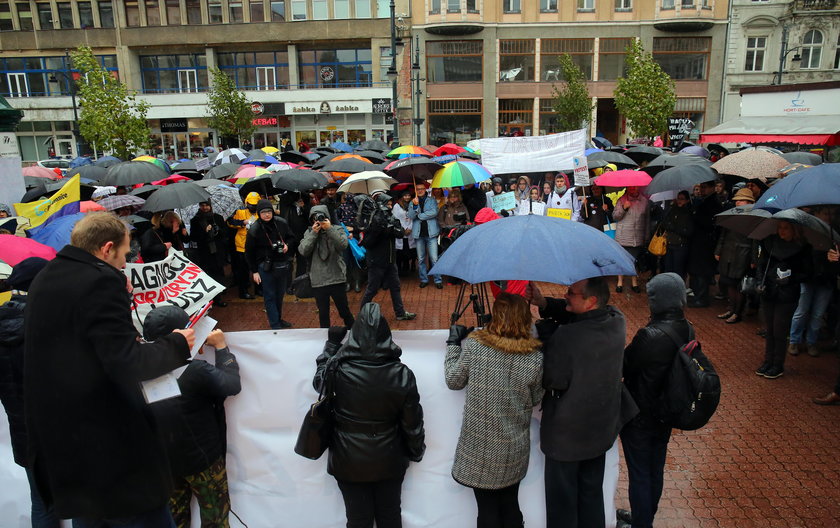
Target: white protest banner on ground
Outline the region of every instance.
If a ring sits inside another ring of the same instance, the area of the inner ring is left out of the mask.
[[[547,136],[487,138],[480,140],[481,156],[481,164],[492,174],[527,173],[531,172],[573,170],[573,156],[583,156],[587,137],[586,130],[576,130]]]
[[[124,271],[133,288],[133,320],[135,325],[142,334],[142,322],[150,311],[157,306],[167,304],[178,306],[191,315],[204,306],[225,288],[190,260],[181,251],[171,250],[164,260],[150,263],[136,264],[127,264]]]
[[[587,160],[586,156],[574,156],[573,158],[574,170],[573,168],[574,182],[574,186],[587,186],[591,185],[589,176]]]
[[[232,508],[249,526],[257,528],[274,527],[339,528],[346,525],[344,504],[335,479],[326,472],[328,452],[315,462],[296,455],[293,449],[304,414],[317,397],[312,385],[316,358],[322,350],[327,336],[326,329],[297,329],[293,330],[237,332],[226,334],[226,340],[240,367],[242,391],[225,401],[228,440],[227,467]],[[402,518],[404,528],[461,528],[475,525],[476,507],[472,490],[457,483],[451,478],[451,468],[461,426],[465,391],[453,391],[446,388],[442,362],[448,330],[422,330],[418,331],[393,331],[393,338],[403,351],[401,359],[414,372],[424,412],[427,450],[422,461],[410,465],[402,487]],[[4,412],[0,411],[0,490],[0,526],[29,527],[29,490],[24,469],[14,464]],[[526,526],[545,526],[544,457],[539,446],[539,405],[531,418],[529,467],[520,489],[519,499]],[[604,497],[607,526],[614,526],[619,465],[618,448],[615,444],[606,454]],[[191,526],[197,528],[201,522],[194,508]]]
[[[516,200],[514,192],[507,192],[492,196],[493,210],[498,213],[499,212],[516,208]]]

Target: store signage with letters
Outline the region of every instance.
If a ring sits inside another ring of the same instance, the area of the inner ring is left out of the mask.
[[[171,119],[160,119],[160,126],[161,132],[186,132],[188,129],[187,118],[173,118]]]
[[[393,113],[392,106],[390,98],[377,98],[371,100],[372,106],[372,113],[377,114],[389,114]]]
[[[340,101],[291,102],[285,103],[284,115],[329,114],[360,113],[373,113],[373,104],[371,100],[361,101],[345,101]],[[267,115],[270,112],[266,111]]]

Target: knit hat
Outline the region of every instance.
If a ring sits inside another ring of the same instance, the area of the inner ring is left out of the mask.
[[[10,216],[14,216],[11,209],[8,205],[4,203],[0,203],[0,212],[6,211],[5,212]]]
[[[745,188],[740,188],[735,194],[732,198],[733,202],[742,201],[748,201],[754,204],[755,200],[753,193],[749,189]]]
[[[274,209],[270,201],[266,199],[262,199],[257,202],[257,212],[258,214],[266,210],[270,210],[273,214]]]
[[[44,267],[48,262],[47,260],[39,257],[30,257],[21,261],[13,267],[12,272],[7,279],[7,284],[13,289],[23,291],[28,291],[34,278]]]
[[[143,323],[143,330],[144,338],[148,341],[154,341],[166,335],[170,334],[173,330],[185,328],[189,323],[190,318],[186,312],[181,308],[173,305],[161,305],[151,310],[147,315]]]
[[[253,205],[257,204],[260,200],[260,195],[256,192],[251,192],[246,196],[245,201],[245,203],[249,205]]]
[[[682,309],[686,304],[686,291],[683,279],[675,273],[671,272],[657,275],[648,282],[646,288],[651,314],[661,313],[673,309]]]

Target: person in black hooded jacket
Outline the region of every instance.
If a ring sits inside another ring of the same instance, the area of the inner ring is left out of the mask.
[[[315,389],[320,391],[326,375],[334,369],[333,401],[335,422],[329,449],[328,472],[335,477],[345,502],[348,528],[373,527],[374,519],[378,528],[401,528],[400,494],[403,478],[410,461],[420,462],[425,450],[423,413],[413,372],[399,360],[402,350],[392,340],[391,332],[376,303],[368,303],[362,307],[345,344],[340,345],[347,331],[345,327],[331,327],[328,332],[329,338],[321,355],[316,359],[317,369],[313,382]]]
[[[663,489],[663,479],[667,448],[672,428],[661,423],[656,417],[657,399],[663,394],[665,381],[679,346],[688,341],[692,332],[690,323],[685,319],[683,309],[686,304],[686,291],[683,279],[677,273],[669,272],[655,276],[646,286],[651,315],[649,323],[638,331],[629,346],[625,348],[623,371],[625,385],[639,408],[639,414],[624,426],[620,434],[629,476],[629,494],[633,527],[651,527]],[[678,343],[666,333],[666,329],[673,332],[682,342]],[[619,510],[619,518],[626,517],[626,513]]]
[[[284,296],[286,294],[290,271],[290,255],[289,250],[296,240],[287,222],[283,219],[275,216],[272,203],[264,199],[258,202],[257,211],[259,218],[248,230],[245,243],[245,256],[254,282],[263,287],[264,304],[271,329],[283,329],[291,327],[291,323],[282,319],[282,308]]]

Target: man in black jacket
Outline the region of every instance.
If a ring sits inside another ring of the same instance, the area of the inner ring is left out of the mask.
[[[28,463],[45,504],[52,505],[60,518],[73,518],[76,527],[110,526],[154,528],[170,528],[172,519],[167,505],[173,485],[168,462],[140,392],[140,381],[156,378],[186,363],[195,337],[192,330],[177,330],[152,344],[142,343],[132,322],[127,277],[120,272],[129,251],[128,227],[112,214],[93,212],[81,219],[72,230],[71,241],[36,277],[29,291],[25,325],[24,391],[26,422],[30,445]]]
[[[623,428],[620,434],[629,476],[629,494],[632,518],[619,509],[619,518],[632,524],[633,528],[651,528],[663,487],[663,478],[667,447],[671,433],[671,428],[661,423],[656,416],[657,402],[664,390],[664,384],[679,346],[689,341],[692,331],[690,323],[684,318],[683,309],[686,303],[686,294],[683,279],[675,273],[665,273],[655,276],[646,286],[651,315],[648,325],[640,329],[624,353],[624,382],[639,408],[639,414]],[[677,342],[665,332],[665,328],[674,333],[681,342]]]
[[[545,298],[535,284],[529,283],[524,297],[539,308],[541,317],[552,319],[553,331],[540,333],[545,342],[543,386],[546,391],[543,401],[541,427],[541,448],[545,455],[546,528],[590,528],[606,526],[603,490],[606,452],[614,445],[621,427],[638,411],[621,383],[623,354],[625,338],[625,317],[617,308],[609,305],[609,287],[605,277],[595,277],[574,283],[569,287],[564,299]]]
[[[694,295],[688,307],[706,307],[710,305],[709,294],[709,288],[717,267],[714,254],[717,238],[717,231],[714,220],[715,215],[723,211],[714,191],[714,182],[705,182],[700,184],[701,199],[694,209],[694,231],[689,243],[689,258],[688,263],[689,283]]]
[[[254,282],[262,287],[265,307],[269,324],[272,330],[290,328],[292,324],[282,319],[283,300],[286,293],[290,272],[289,250],[295,239],[287,222],[281,218],[275,216],[272,203],[264,199],[258,202],[257,211],[259,218],[248,230],[245,243],[245,256]]]

